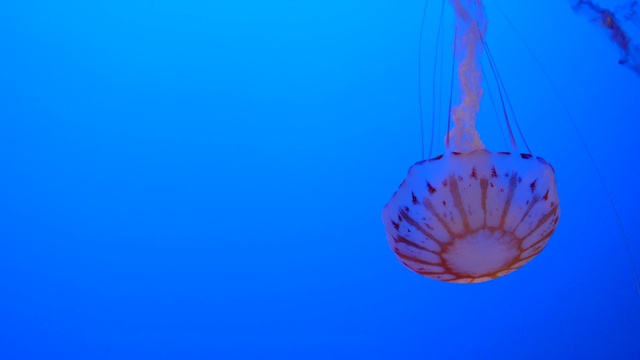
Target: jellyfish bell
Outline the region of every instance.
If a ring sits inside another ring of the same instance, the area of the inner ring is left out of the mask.
[[[451,152],[431,159],[418,162],[410,168],[406,178],[383,210],[383,220],[389,245],[403,264],[415,272],[433,279],[450,282],[469,283],[488,281],[508,274],[523,266],[542,251],[557,226],[560,214],[559,201],[553,167],[542,158],[529,155],[501,152],[496,153],[481,148],[466,152]]]

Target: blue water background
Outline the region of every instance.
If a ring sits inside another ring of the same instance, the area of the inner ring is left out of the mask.
[[[0,2],[0,359],[640,359],[640,300],[625,247],[603,187],[560,102],[531,55],[492,1],[488,1],[489,31],[487,37],[532,151],[555,165],[562,204],[561,224],[545,250],[533,262],[507,277],[479,285],[446,284],[426,279],[402,267],[388,247],[380,212],[420,154],[417,88],[417,50],[422,1],[196,1],[61,1],[25,0]],[[617,63],[619,53],[602,30],[572,12],[567,2],[546,0],[533,2],[498,1],[549,75],[576,122],[612,195],[636,260],[640,258],[638,124],[640,77]],[[424,44],[425,113],[431,114],[431,82],[439,5],[429,5]],[[490,150],[506,151],[490,111],[479,120],[483,138]],[[452,37],[451,9],[446,12],[445,35]]]

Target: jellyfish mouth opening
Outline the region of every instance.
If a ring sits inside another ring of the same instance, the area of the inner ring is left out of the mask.
[[[458,276],[477,279],[487,277],[487,280],[495,278],[497,274],[505,270],[509,269],[510,265],[517,259],[520,253],[518,240],[511,232],[507,232],[501,229],[493,229],[483,228],[454,239],[452,243],[442,255],[449,269]]]

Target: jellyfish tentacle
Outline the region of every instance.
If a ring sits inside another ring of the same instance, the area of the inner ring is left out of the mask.
[[[421,146],[421,159],[425,159],[424,132],[423,114],[422,99],[422,48],[424,27],[429,0],[425,0],[420,28],[419,42],[418,53],[418,93],[419,115],[420,124]]]
[[[448,135],[448,140],[453,142],[451,150],[465,152],[485,148],[476,129],[476,118],[479,111],[483,90],[480,63],[480,58],[483,49],[481,39],[486,30],[486,19],[484,13],[484,6],[480,0],[451,0],[456,17],[456,31],[457,35],[455,41],[456,57],[459,63],[458,72],[462,102],[451,110],[451,117],[454,124]]]

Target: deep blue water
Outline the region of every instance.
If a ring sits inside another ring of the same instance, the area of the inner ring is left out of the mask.
[[[492,1],[487,1],[489,41],[530,148],[555,166],[562,205],[561,225],[545,250],[528,265],[505,278],[477,285],[446,284],[424,278],[402,267],[388,247],[380,212],[420,154],[417,88],[418,38],[423,2],[335,0],[315,1],[60,1],[26,0],[0,2],[0,358],[5,359],[562,359],[640,359],[640,300],[625,247],[603,187],[561,104],[566,104],[599,166],[626,231],[634,257],[640,259],[638,124],[639,76],[617,64],[618,52],[598,27],[573,13],[567,1],[499,2],[561,94],[555,94],[531,55]],[[424,54],[425,111],[430,115],[433,56],[439,6],[432,0],[425,25]],[[481,135],[491,150],[505,150],[491,117]],[[445,35],[453,33],[449,9],[445,14]]]

